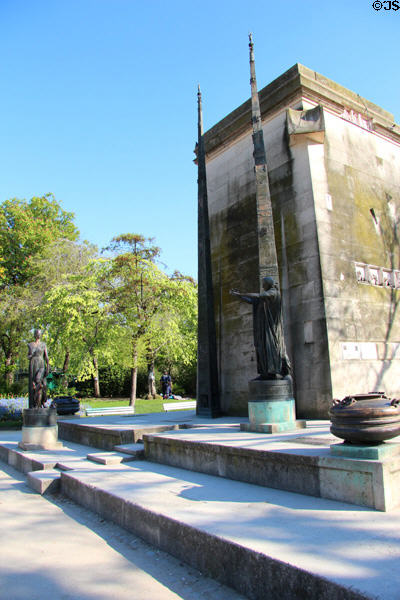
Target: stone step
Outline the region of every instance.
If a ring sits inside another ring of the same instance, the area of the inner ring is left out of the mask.
[[[179,427],[176,423],[166,425],[138,424],[133,424],[128,427],[117,422],[114,424],[111,422],[107,424],[95,423],[96,418],[85,418],[86,423],[78,422],[58,421],[58,435],[59,439],[73,442],[79,444],[105,450],[113,450],[114,446],[136,443],[142,439],[144,433],[155,433],[178,428]],[[112,421],[114,417],[110,416],[107,420]]]
[[[61,471],[69,471],[77,469],[82,469],[90,467],[93,468],[93,462],[87,460],[86,455],[84,458],[72,461],[63,461],[57,462],[57,468]]]
[[[19,471],[25,474],[34,471],[41,470],[54,469],[57,464],[57,458],[49,452],[38,452],[30,453],[19,449],[17,443],[5,443],[0,445],[0,459]]]
[[[135,456],[131,454],[116,452],[101,452],[97,453],[91,453],[87,455],[87,460],[104,465],[112,465],[121,463],[130,462],[136,460]]]
[[[118,445],[114,446],[114,450],[121,453],[126,454],[133,456],[138,459],[144,459],[144,448],[143,443],[134,443],[132,444]]]
[[[78,470],[61,473],[61,491],[72,500],[92,510],[145,540],[236,590],[252,600],[322,600],[365,600],[374,597],[393,600],[391,577],[394,566],[390,558],[391,548],[382,548],[376,526],[366,531],[377,515],[389,526],[390,515],[357,509],[346,504],[289,493],[143,461],[136,461],[127,467],[122,464],[97,470]],[[370,543],[371,551],[353,562],[342,549],[357,546],[368,548]],[[365,575],[377,552],[379,556],[380,582]]]
[[[53,493],[58,491],[60,488],[60,479],[61,475],[60,471],[53,469],[46,469],[48,470],[35,471],[27,473],[27,484],[36,492],[42,495],[47,492]]]
[[[313,496],[346,502],[383,511],[392,510],[400,506],[400,489],[398,484],[400,468],[400,454],[391,454],[390,462],[383,460],[362,460],[334,455],[329,443],[336,439],[338,447],[343,445],[338,438],[331,439],[321,428],[321,437],[325,438],[320,446],[315,444],[317,430],[315,426],[309,433],[305,430],[300,444],[298,435],[282,435],[270,436],[262,434],[228,430],[217,432],[213,429],[189,429],[152,435],[148,434],[143,437],[146,459],[154,462],[267,487]],[[400,447],[399,442],[393,442],[393,446]]]

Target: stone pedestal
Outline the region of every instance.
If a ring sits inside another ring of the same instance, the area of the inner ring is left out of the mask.
[[[18,445],[21,450],[51,450],[63,447],[62,443],[58,441],[57,413],[55,409],[42,408],[40,409],[23,409],[22,441]]]
[[[249,383],[249,395],[248,410],[250,423],[244,423],[239,426],[242,431],[247,431],[265,433],[277,433],[294,431],[306,427],[306,421],[302,420],[296,420],[295,409],[295,402],[293,397],[291,379],[277,379],[275,380],[251,380]]]
[[[344,443],[332,444],[330,447],[330,451],[331,455],[347,458],[370,460],[383,460],[390,457],[397,456],[400,454],[400,443],[396,442],[381,443],[377,445],[359,444],[355,444],[343,442]]]

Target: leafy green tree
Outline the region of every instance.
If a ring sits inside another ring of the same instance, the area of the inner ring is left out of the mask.
[[[170,278],[158,268],[155,262],[160,253],[159,248],[153,245],[151,237],[147,239],[138,234],[124,234],[114,238],[107,249],[115,252],[112,260],[111,277],[108,283],[109,298],[114,314],[119,315],[120,322],[127,334],[129,342],[129,366],[131,370],[131,382],[130,405],[135,406],[137,383],[137,377],[140,355],[146,345],[146,338],[156,314],[162,311],[171,290],[171,283]]]
[[[38,279],[44,284],[48,281],[47,290],[39,307],[40,320],[46,325],[48,333],[48,343],[52,362],[61,366],[65,375],[70,369],[78,380],[93,379],[95,397],[100,397],[99,366],[99,353],[104,364],[113,362],[117,350],[120,328],[115,317],[111,314],[105,298],[103,282],[110,267],[110,261],[98,258],[94,247],[87,244],[76,244],[64,241],[53,245],[41,260],[42,265],[41,274]]]
[[[63,210],[57,202],[52,194],[48,194],[42,197],[34,197],[29,201],[17,199],[7,200],[0,205],[0,253],[2,260],[2,266],[5,271],[3,286],[22,285],[29,281],[35,272],[33,261],[36,255],[40,255],[45,247],[58,239],[77,240],[79,233],[73,222],[74,214]]]
[[[149,371],[154,371],[155,364],[162,370],[166,369],[171,372],[173,366],[175,371],[189,367],[195,368],[197,361],[197,286],[193,279],[176,272],[169,280],[169,285],[163,296],[162,304],[151,320],[145,335],[146,360]],[[153,395],[149,386],[148,396]]]
[[[7,200],[0,205],[0,347],[3,355],[5,379],[6,385],[11,385],[16,364],[16,360],[22,340],[26,337],[32,325],[32,311],[39,301],[40,291],[31,284],[37,272],[35,261],[44,251],[47,246],[58,239],[76,240],[79,233],[73,222],[73,214],[63,210],[51,194],[40,197],[34,197],[29,201],[17,199]]]

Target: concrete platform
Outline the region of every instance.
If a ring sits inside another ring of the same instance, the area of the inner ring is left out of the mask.
[[[239,591],[250,599],[359,600],[364,599],[397,600],[400,587],[400,574],[397,568],[400,551],[400,509],[395,509],[389,514],[340,502],[278,490],[147,461],[140,461],[111,465],[102,465],[87,461],[88,447],[66,442],[61,452],[23,453],[17,450],[18,432],[0,432],[0,457],[24,454],[19,463],[24,470],[28,463],[48,469],[51,465],[68,468],[60,473],[61,491],[79,504],[83,505]],[[251,450],[258,446],[265,453],[265,437],[276,451],[295,457],[300,450],[307,457],[328,449],[332,440],[325,424],[313,423],[301,436],[309,436],[310,442],[300,436],[266,436],[254,434],[246,441],[239,439],[238,424],[219,421],[201,423],[199,428],[157,434],[153,437],[202,436],[206,444]]]
[[[392,510],[400,505],[400,456],[396,453],[380,460],[363,460],[331,455],[331,446],[333,441],[342,446],[341,441],[330,433],[325,422],[312,422],[299,438],[299,433],[283,435],[263,435],[235,430],[232,426],[216,430],[212,427],[165,432],[157,435],[144,435],[145,457],[150,460],[186,469],[269,487],[324,498],[343,501],[384,511]],[[390,445],[392,449],[400,446],[400,442],[392,441]],[[322,443],[315,444],[319,434]]]
[[[113,450],[115,446],[137,443],[143,439],[143,435],[171,430],[178,430],[179,428],[208,426],[211,421],[197,416],[194,410],[178,411],[174,414],[166,413],[135,415],[128,416],[124,415],[72,418],[68,420],[64,419],[58,421],[59,439],[106,450]],[[219,427],[223,425],[232,424],[238,425],[244,419],[232,417],[228,417],[213,425]]]

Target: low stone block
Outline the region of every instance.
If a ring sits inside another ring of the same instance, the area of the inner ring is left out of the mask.
[[[144,458],[144,447],[142,443],[133,443],[135,444],[116,445],[114,448],[115,451],[121,453],[130,455],[136,458],[136,459],[140,459]]]
[[[135,460],[135,457],[129,454],[125,454],[114,452],[108,452],[106,453],[95,453],[87,455],[87,459],[90,461],[105,465],[115,464],[119,464],[123,462],[129,462]]]
[[[382,460],[386,458],[400,454],[400,444],[395,442],[393,443],[388,442],[377,445],[370,446],[366,445],[357,445],[344,442],[343,443],[333,444],[330,447],[330,453],[334,456],[340,456],[346,458],[374,460]]]
[[[53,469],[47,469],[49,470],[38,471],[34,471],[27,474],[27,483],[33,490],[42,495],[47,492],[55,492],[59,490],[60,486],[60,472]]]

